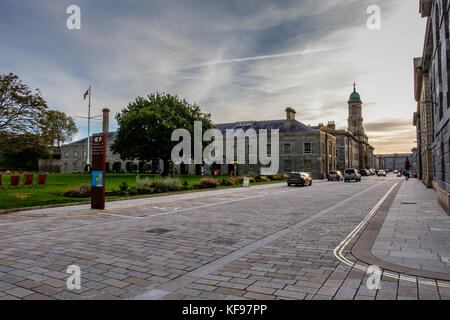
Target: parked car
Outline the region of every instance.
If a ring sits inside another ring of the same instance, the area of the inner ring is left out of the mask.
[[[363,169],[359,170],[360,175],[363,176],[369,176],[371,175],[369,171],[366,169]]]
[[[343,174],[339,171],[331,171],[328,178],[328,181],[343,181]]]
[[[309,174],[302,172],[293,172],[288,174],[287,183],[288,186],[295,185],[295,186],[299,185],[304,186],[312,186],[312,179]]]
[[[398,171],[396,176],[398,177],[402,177],[403,175],[401,171]]]
[[[380,176],[378,177],[382,176],[386,177],[387,176],[386,171],[382,170],[380,170],[377,172],[377,176]]]
[[[361,180],[361,174],[357,171],[359,170],[353,169],[346,169],[344,173],[344,181],[346,182],[353,181],[360,182]]]
[[[398,170],[394,170],[393,172],[394,174],[398,174],[400,172]]]
[[[378,172],[374,169],[369,169],[369,170],[371,174],[372,175],[376,175],[377,173]]]

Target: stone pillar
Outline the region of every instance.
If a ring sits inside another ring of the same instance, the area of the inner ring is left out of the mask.
[[[105,108],[101,111],[103,111],[103,133],[108,134],[109,132],[109,118],[110,110],[107,108]]]

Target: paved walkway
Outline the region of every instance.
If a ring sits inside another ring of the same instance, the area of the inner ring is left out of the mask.
[[[90,210],[87,205],[19,212],[0,216],[0,299],[282,299],[450,299],[450,282],[383,270],[380,289],[368,290],[366,272],[356,267],[365,263],[352,256],[351,251],[357,236],[345,241],[387,195],[386,213],[401,180],[394,177],[365,177],[361,183],[321,182],[307,188],[290,188],[282,184],[201,192],[110,203],[105,211]],[[81,290],[71,290],[66,285],[67,267],[74,264],[81,268]],[[340,259],[334,254],[344,240],[347,245],[339,251]]]
[[[373,255],[387,262],[405,267],[417,269],[428,272],[447,274],[450,279],[450,218],[438,204],[436,198],[436,194],[433,189],[427,189],[418,179],[411,179],[403,183],[389,211],[382,227],[373,245],[372,250]],[[446,276],[442,276],[435,274],[436,278],[441,278]]]

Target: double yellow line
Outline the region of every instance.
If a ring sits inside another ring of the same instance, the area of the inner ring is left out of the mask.
[[[356,235],[367,223],[375,214],[378,209],[392,192],[399,183],[395,183],[390,189],[376,205],[372,209],[368,214],[345,238],[334,250],[333,252],[336,258],[342,262],[349,266],[366,272],[368,267],[355,263],[349,260],[343,255],[343,251]],[[437,286],[446,288],[450,288],[450,284],[439,281],[433,282],[435,281],[417,280],[416,278],[401,276],[383,270],[383,275],[390,278],[397,279],[432,286]]]

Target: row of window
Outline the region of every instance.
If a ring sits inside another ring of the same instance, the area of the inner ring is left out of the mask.
[[[311,154],[312,152],[312,144],[310,143],[304,143],[304,149],[303,149],[305,154]],[[287,154],[291,153],[291,144],[284,144],[284,153]],[[270,150],[270,148],[267,149]]]
[[[78,151],[74,151],[73,153],[73,157],[76,158],[79,156],[79,152]],[[69,158],[69,153],[67,150],[64,154],[64,156],[66,159]],[[82,153],[84,158],[85,157],[86,157],[87,154],[86,151],[83,151]]]
[[[303,171],[310,172],[312,169],[312,161],[310,160],[304,160]],[[285,172],[289,172],[292,171],[292,161],[290,160],[285,160],[284,163],[284,168]]]

